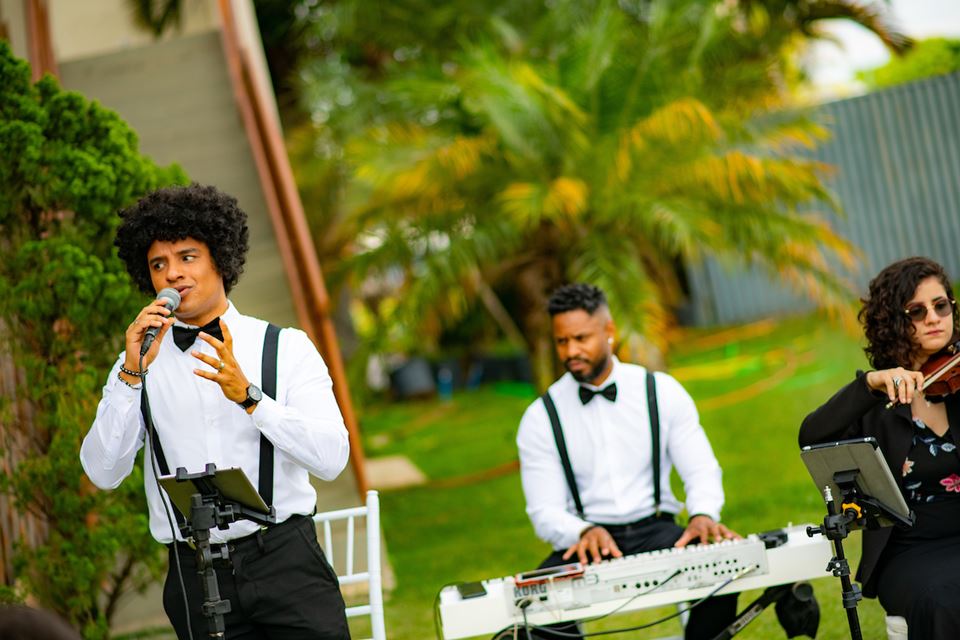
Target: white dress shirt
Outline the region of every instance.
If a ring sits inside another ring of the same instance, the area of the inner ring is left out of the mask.
[[[572,496],[569,491],[546,409],[540,398],[529,406],[521,420],[517,440],[527,512],[538,536],[558,549],[565,549],[577,541],[581,532],[592,523],[627,524],[655,513],[652,472],[651,436],[644,367],[619,362],[614,356],[612,372],[600,387],[616,382],[618,393],[615,403],[597,394],[586,406],[579,400],[578,383],[569,372],[548,388],[558,413],[586,520],[577,517]],[[684,484],[689,514],[705,514],[718,521],[724,497],[721,481],[722,473],[702,426],[692,398],[671,375],[655,372],[660,422],[661,470],[661,511],[678,514],[683,507],[670,489],[671,467],[675,465]]]
[[[146,378],[152,416],[170,472],[184,466],[188,473],[202,472],[208,462],[219,468],[241,467],[255,487],[259,484],[260,433],[274,444],[274,504],[278,523],[293,514],[312,514],[316,504],[316,494],[307,474],[332,481],[345,467],[349,453],[348,435],[332,390],[332,382],[322,358],[304,332],[287,328],[279,333],[276,401],[264,395],[252,415],[224,396],[219,384],[193,374],[194,369],[210,368],[189,354],[194,349],[217,357],[214,348],[200,339],[184,352],[175,345],[171,332],[166,335]],[[118,371],[125,355],[121,353],[107,380],[94,422],[83,442],[80,455],[83,468],[93,483],[103,489],[114,489],[131,473],[138,450],[143,446],[146,432],[140,409],[141,393],[118,380]],[[267,322],[240,314],[231,302],[221,318],[233,337],[233,354],[248,380],[261,388],[262,351]],[[144,479],[153,538],[165,544],[174,539],[155,480],[151,454],[146,457]],[[211,542],[222,542],[254,532],[259,525],[245,519],[232,524],[227,531],[211,530]]]

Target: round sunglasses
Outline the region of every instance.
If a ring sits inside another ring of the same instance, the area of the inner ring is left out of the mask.
[[[955,301],[944,298],[941,298],[934,301],[932,307],[934,312],[940,317],[946,317],[952,314],[953,308]],[[904,313],[914,322],[922,321],[927,315],[928,307],[923,303],[909,306],[904,309]]]

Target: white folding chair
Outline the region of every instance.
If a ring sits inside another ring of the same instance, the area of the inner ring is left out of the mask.
[[[364,506],[320,513],[313,516],[314,521],[323,524],[323,547],[329,561],[337,574],[341,587],[349,585],[367,583],[369,593],[368,604],[364,604],[346,607],[346,617],[370,616],[372,640],[386,640],[383,606],[379,510],[379,499],[377,490],[369,490],[366,495],[366,502]],[[357,518],[365,518],[366,556],[366,571],[355,571],[354,561],[355,549],[355,528]],[[345,551],[343,565],[339,562],[339,555],[334,552],[334,522],[345,521]]]

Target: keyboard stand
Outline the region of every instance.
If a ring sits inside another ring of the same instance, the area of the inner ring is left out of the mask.
[[[728,640],[740,632],[769,606],[775,603],[778,620],[790,638],[802,634],[814,638],[819,624],[819,609],[811,585],[805,581],[791,584],[780,585],[767,588],[762,594],[741,612],[733,622],[712,640]]]

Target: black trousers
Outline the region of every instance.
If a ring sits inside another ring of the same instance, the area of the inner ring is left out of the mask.
[[[902,616],[907,620],[909,638],[921,640],[954,640],[960,636],[960,540],[954,536],[901,547],[883,562],[879,569],[878,586],[878,597],[887,614]]]
[[[228,543],[231,561],[216,560],[215,565],[221,599],[229,600],[232,610],[224,617],[227,640],[349,640],[350,635],[345,615],[345,607],[337,578],[319,545],[312,519],[305,516],[293,516],[283,523]],[[209,632],[208,621],[200,607],[205,599],[194,552],[186,543],[176,543],[189,606],[189,617],[194,640],[206,640]],[[187,620],[173,548],[170,544],[170,564],[163,592],[164,609],[180,640],[188,640]]]
[[[608,530],[622,553],[628,555],[672,547],[685,530],[676,524],[672,515],[663,514],[625,525],[601,525]],[[690,611],[690,616],[685,632],[685,640],[711,640],[735,619],[737,614],[737,594],[728,594],[708,599]],[[540,640],[573,640],[580,637],[579,625],[574,622],[548,626],[564,635],[552,633],[545,628],[532,631],[532,638]],[[542,562],[540,568],[560,565],[577,559],[562,560],[563,551],[555,551]],[[517,637],[526,638],[522,630]]]

